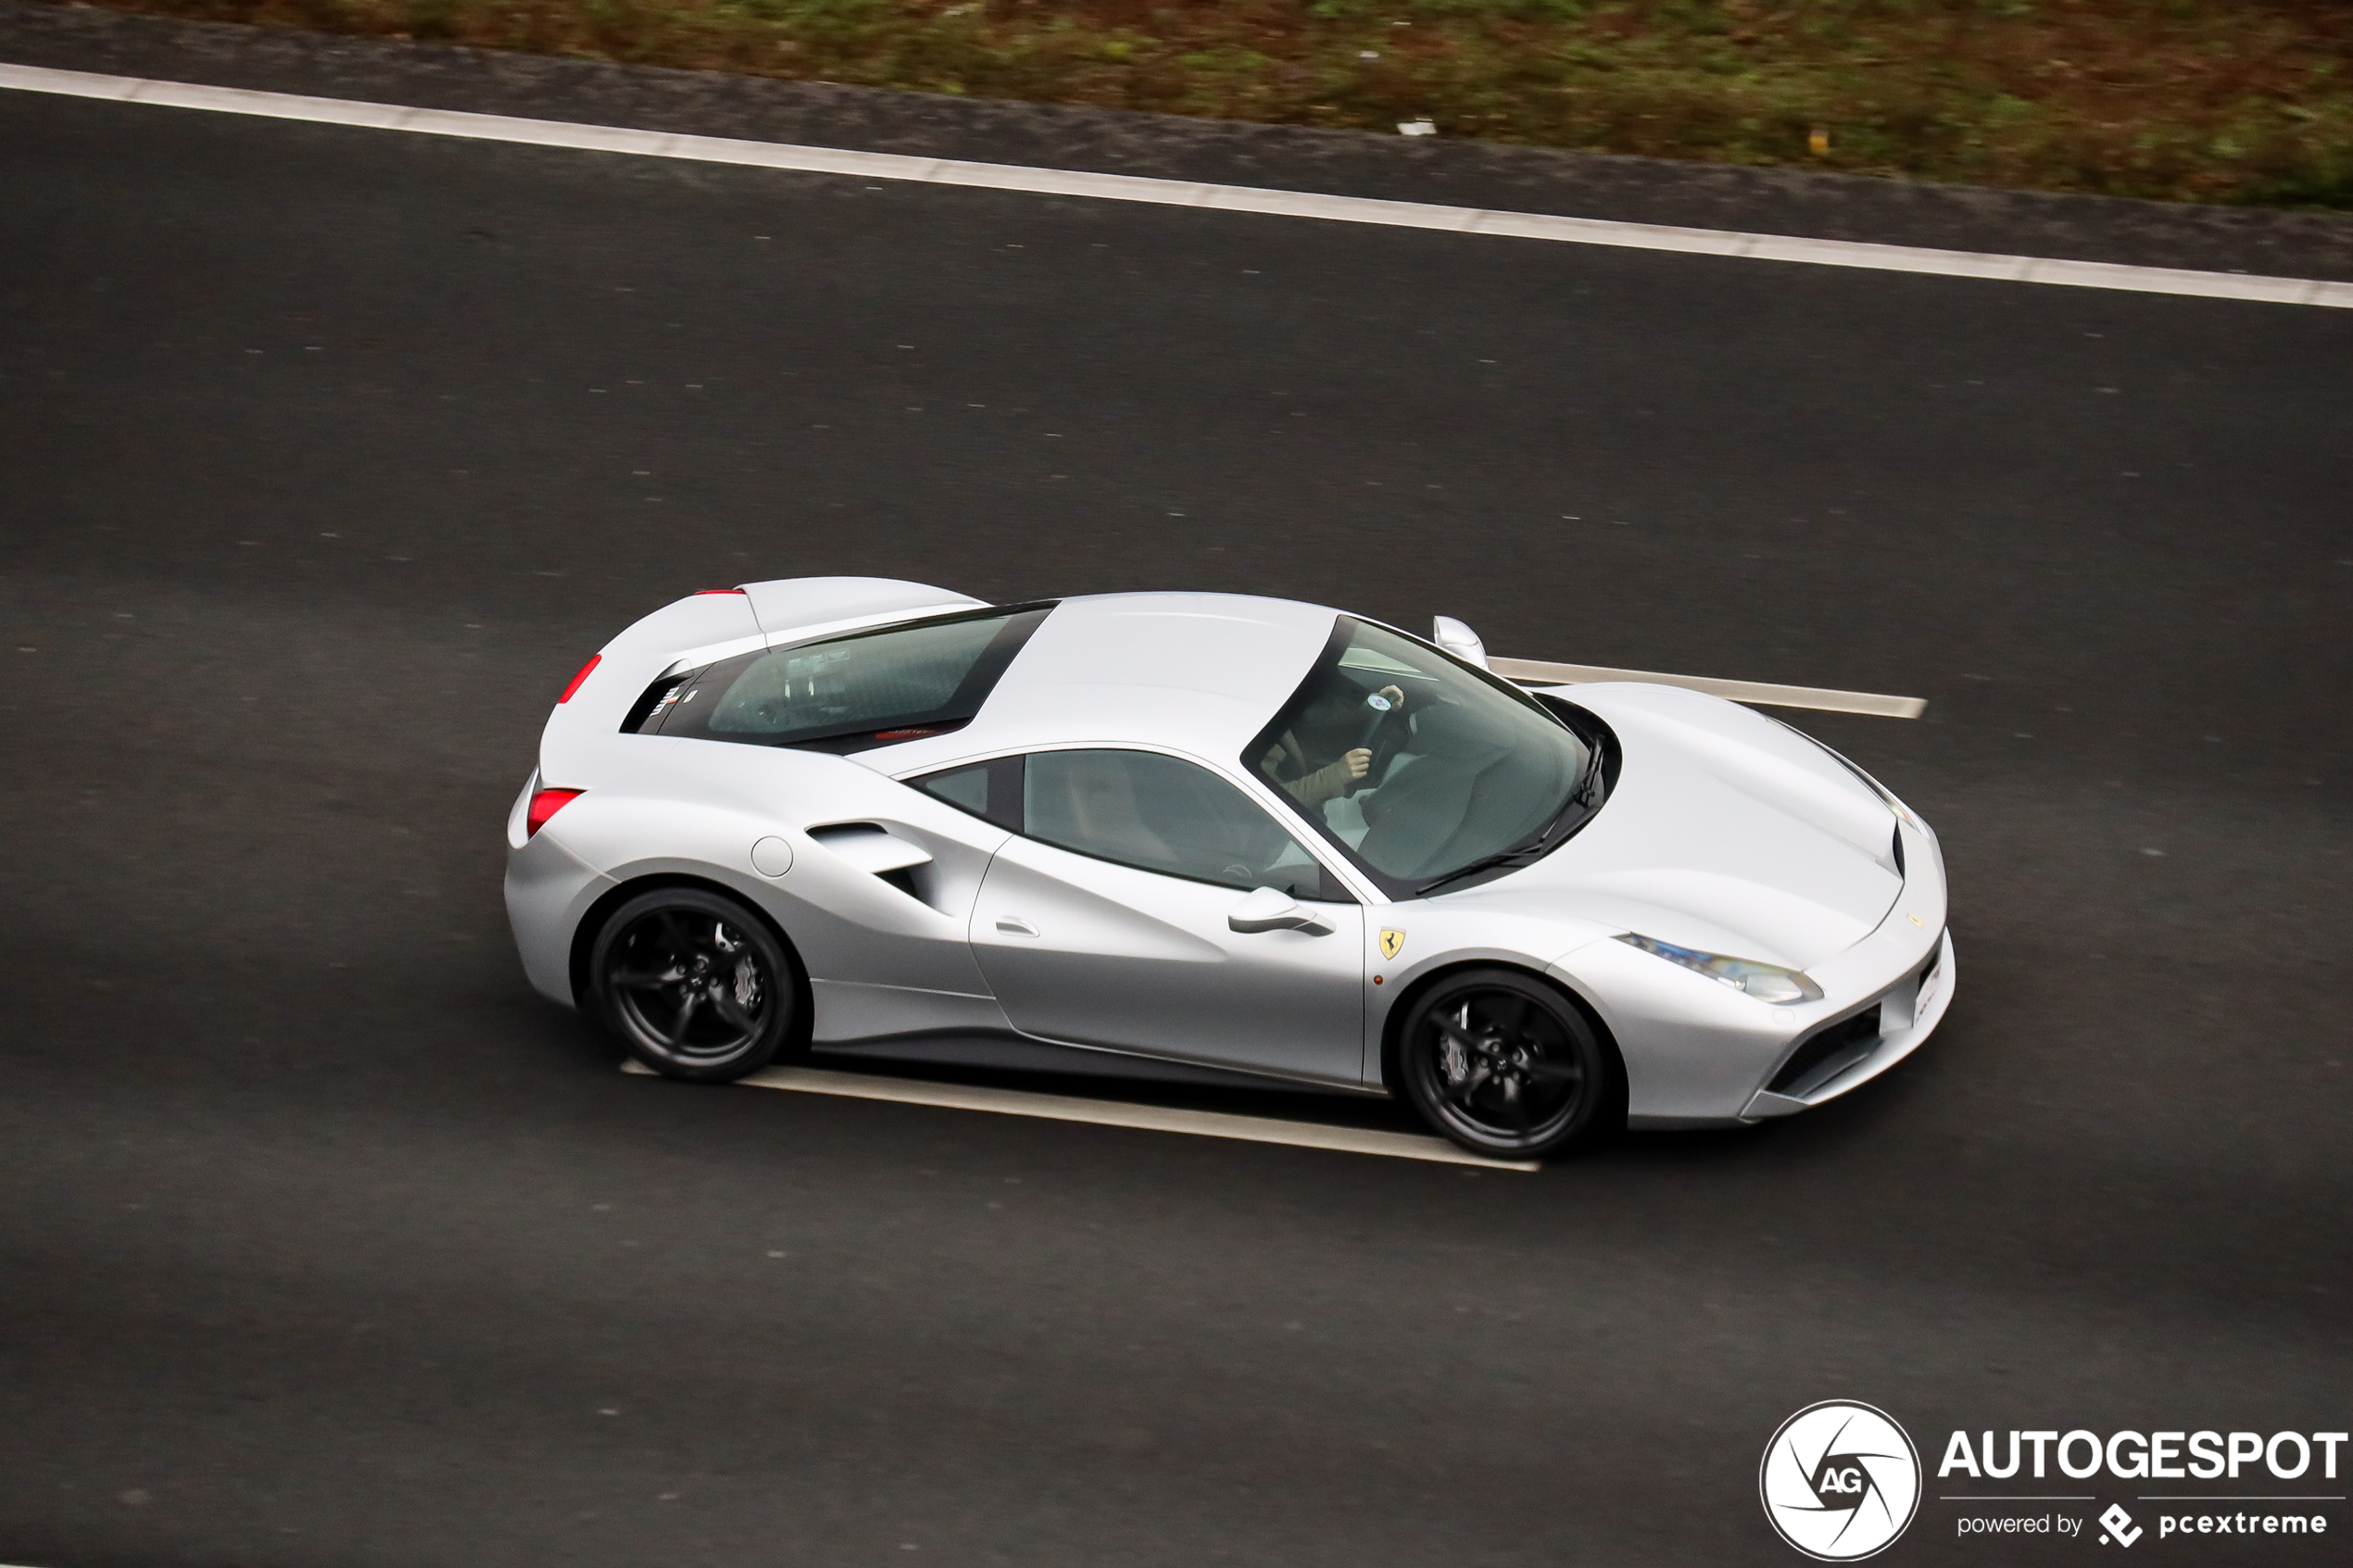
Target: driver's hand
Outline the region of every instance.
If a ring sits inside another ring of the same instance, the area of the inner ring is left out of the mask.
[[[1405,699],[1403,689],[1394,684],[1382,687],[1378,695],[1388,699],[1391,706],[1392,710],[1402,709]]]
[[[1349,750],[1340,760],[1347,782],[1352,783],[1364,778],[1369,771],[1372,755],[1369,749],[1361,747]]]

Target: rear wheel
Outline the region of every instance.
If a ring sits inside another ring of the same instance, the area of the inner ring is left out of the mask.
[[[1623,1123],[1616,1057],[1583,1013],[1540,979],[1501,968],[1465,972],[1441,981],[1417,999],[1403,1026],[1397,1057],[1402,1088],[1431,1127],[1466,1149],[1499,1159],[1531,1159],[1553,1155]]]
[[[791,954],[761,920],[735,899],[699,888],[673,887],[642,894],[616,909],[598,933],[589,959],[590,984],[599,1015],[638,1061],[670,1077],[700,1082],[730,1082],[769,1064],[801,1034],[799,972]]]

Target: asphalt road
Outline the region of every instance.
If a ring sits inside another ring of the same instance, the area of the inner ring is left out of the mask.
[[[0,1051],[0,1560],[45,1565],[573,1563],[1479,1564],[1787,1563],[1755,1501],[1758,1453],[1785,1415],[1831,1396],[1885,1406],[1932,1455],[1951,1428],[2344,1429],[2348,1413],[2347,698],[2353,670],[2353,314],[1755,264],[672,165],[0,94],[1,919],[10,978]],[[1959,999],[1929,1049],[1833,1109],[1738,1135],[1652,1135],[1532,1176],[896,1105],[679,1087],[620,1075],[610,1046],[525,989],[503,929],[498,826],[555,689],[613,629],[688,588],[818,571],[909,576],[1000,599],[1145,585],[1249,590],[1474,624],[1499,654],[1923,695],[1922,722],[1806,717],[1940,825],[1954,882]],[[1931,1499],[1890,1562],[2056,1562],[2092,1543],[1955,1541],[1957,1508]],[[2342,1562],[2337,1536],[2295,1548],[2146,1541],[2169,1561]]]

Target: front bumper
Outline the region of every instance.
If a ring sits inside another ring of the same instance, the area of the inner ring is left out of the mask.
[[[1770,1008],[1729,988],[1604,937],[1557,960],[1551,972],[1592,1001],[1617,1041],[1628,1076],[1629,1126],[1658,1129],[1734,1125],[1793,1113],[1840,1096],[1893,1066],[1926,1040],[1950,1004],[1955,974],[1942,855],[1932,836],[1906,822],[1902,828],[1908,873],[1904,887],[1876,930],[1846,950],[1807,967],[1825,995],[1820,1001]],[[1810,1042],[1843,1032],[1803,1061]]]
[[[1765,1088],[1757,1091],[1740,1116],[1743,1123],[1790,1115],[1838,1098],[1892,1068],[1923,1043],[1950,1007],[1956,975],[1950,931],[1941,934],[1932,963],[1892,987],[1862,1010],[1797,1043]],[[1818,1041],[1831,1047],[1808,1060],[1808,1047]]]

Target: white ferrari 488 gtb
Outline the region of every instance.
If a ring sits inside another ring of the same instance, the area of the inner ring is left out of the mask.
[[[526,972],[541,992],[597,1014],[641,1063],[676,1078],[724,1082],[808,1051],[1403,1095],[1442,1135],[1491,1157],[1537,1158],[1610,1127],[1723,1125],[1792,1114],[1846,1092],[1901,1060],[1936,1027],[1954,992],[1943,861],[1933,832],[1869,774],[1793,728],[1728,701],[1674,686],[1624,682],[1526,688],[1490,672],[1476,640],[1455,626],[1445,648],[1376,621],[1298,602],[1203,593],[1136,593],[995,606],[908,582],[821,577],[698,594],[648,615],[608,645],[562,694],[509,823],[508,905]]]

